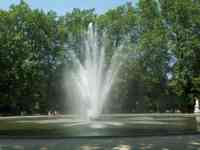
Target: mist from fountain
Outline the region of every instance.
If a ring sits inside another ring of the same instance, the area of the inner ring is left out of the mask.
[[[119,58],[120,54],[120,50],[122,49],[122,46],[114,51],[110,61],[107,61],[106,56],[106,36],[99,36],[95,27],[91,22],[88,27],[88,30],[86,34],[84,39],[83,52],[83,59],[78,58],[74,52],[72,55],[72,59],[74,66],[72,73],[73,86],[75,86],[74,90],[75,93],[79,94],[80,104],[78,105],[82,105],[83,110],[82,114],[88,118],[95,118],[101,114],[104,105],[107,99],[108,101],[108,96],[114,83],[120,68],[121,62]]]

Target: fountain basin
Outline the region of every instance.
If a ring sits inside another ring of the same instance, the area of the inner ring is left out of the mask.
[[[123,114],[114,114],[110,115],[102,115],[94,120],[82,120],[79,116],[75,115],[68,115],[52,117],[45,116],[25,117],[5,117],[0,118],[1,123],[0,126],[0,137],[3,138],[62,138],[85,137],[89,138],[92,137],[135,137],[158,136],[175,135],[196,134],[200,134],[200,125],[199,121],[200,115],[198,114]]]

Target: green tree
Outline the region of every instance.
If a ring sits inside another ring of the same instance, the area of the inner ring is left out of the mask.
[[[200,13],[199,2],[191,0],[177,0],[173,1],[171,0],[167,1],[163,0],[161,2],[161,6],[166,25],[168,27],[169,43],[170,48],[172,53],[176,59],[176,63],[173,68],[173,79],[170,83],[174,90],[181,98],[180,105],[180,109],[184,112],[193,112],[194,96],[199,97],[199,89],[197,85],[199,85],[199,77],[200,73],[198,67],[199,69],[199,38],[199,19]]]

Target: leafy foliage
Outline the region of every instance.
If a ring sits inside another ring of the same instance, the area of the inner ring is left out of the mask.
[[[57,16],[56,12],[50,11],[46,13],[42,10],[32,9],[22,0],[19,5],[12,5],[8,11],[0,10],[0,66],[1,70],[0,75],[0,114],[19,114],[24,111],[30,114],[37,113],[45,113],[49,110],[56,109],[62,112],[70,107],[70,103],[65,104],[63,99],[66,93],[63,88],[62,78],[65,70],[70,71],[71,67],[69,52],[74,51],[77,56],[81,57],[81,45],[88,25],[91,21],[97,26],[99,34],[107,33],[107,49],[106,53],[109,59],[113,52],[120,45],[124,45],[123,50],[127,58],[124,62],[122,70],[110,96],[110,100],[105,111],[118,112],[160,112],[181,110],[183,112],[193,112],[194,98],[200,98],[200,4],[198,0],[140,0],[137,6],[133,6],[129,3],[107,11],[105,14],[97,15],[94,9],[85,10],[75,9],[71,12],[67,12],[64,16]]]

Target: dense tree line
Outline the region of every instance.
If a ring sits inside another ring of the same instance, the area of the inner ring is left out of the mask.
[[[108,40],[107,53],[108,57],[119,45],[124,44],[124,51],[127,55],[128,59],[124,62],[116,84],[113,89],[109,98],[108,104],[105,108],[104,112],[174,112],[179,109],[182,112],[192,112],[193,110],[195,99],[200,98],[200,4],[199,0],[140,0],[136,6],[128,3],[108,11],[101,15],[97,15],[94,9],[87,10],[73,9],[72,13],[67,12],[64,16],[59,16],[53,11],[46,12],[38,9],[32,9],[22,0],[20,4],[10,6],[9,10],[0,10],[0,114],[19,114],[23,111],[29,114],[40,113],[47,113],[48,110],[55,109],[61,112],[70,112],[70,105],[63,84],[63,75],[70,70],[72,63],[69,56],[69,51],[73,50],[77,55],[81,55],[80,51],[83,40],[83,34],[87,29],[88,24],[92,22],[97,26],[99,34],[106,32]]]

